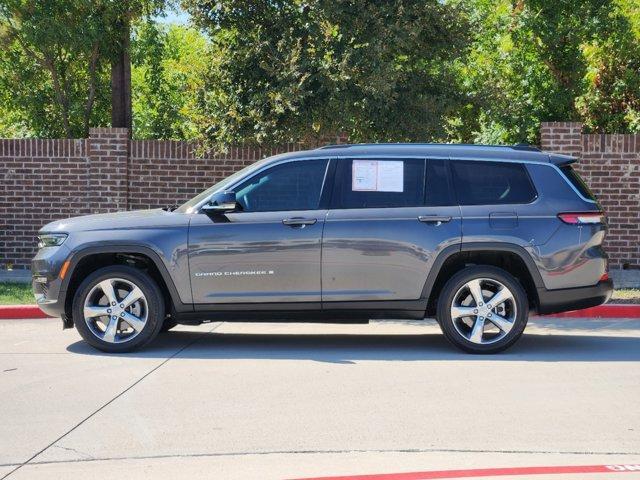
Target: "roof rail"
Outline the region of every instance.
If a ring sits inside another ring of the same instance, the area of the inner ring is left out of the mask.
[[[470,148],[479,147],[500,148],[536,152],[541,152],[541,150],[535,146],[525,143],[520,143],[513,145],[498,145],[476,144],[436,143],[358,143],[354,144],[329,144],[317,148],[318,150],[329,149],[359,147],[392,146],[417,147],[433,146],[440,147],[448,147],[457,148],[472,147]]]
[[[352,144],[329,144],[316,148],[320,150],[324,149],[339,148],[347,148],[353,146]]]
[[[521,142],[516,144],[515,145],[511,147],[516,150],[523,150],[528,151],[541,152],[541,149],[538,148],[527,143]]]

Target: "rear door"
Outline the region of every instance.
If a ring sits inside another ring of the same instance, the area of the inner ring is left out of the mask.
[[[331,308],[333,302],[384,300],[419,300],[427,276],[436,256],[444,247],[461,242],[460,210],[453,199],[445,159],[401,158],[370,158],[338,159],[331,206],[325,222],[322,257],[322,292],[323,308]]]
[[[495,241],[512,243],[524,246],[544,243],[556,227],[553,222],[549,222],[548,214],[537,205],[538,194],[524,164],[517,162],[494,161],[451,160],[451,170],[456,194],[460,204],[463,218],[462,230],[464,243]]]

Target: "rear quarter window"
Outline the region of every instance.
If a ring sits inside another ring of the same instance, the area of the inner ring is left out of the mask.
[[[582,196],[586,198],[591,200],[596,201],[596,197],[590,190],[587,185],[577,172],[573,169],[571,165],[565,165],[560,167],[561,172],[578,191]]]
[[[537,193],[531,181],[524,165],[520,163],[480,161],[452,161],[451,166],[456,194],[460,205],[526,204],[531,202],[537,198]]]

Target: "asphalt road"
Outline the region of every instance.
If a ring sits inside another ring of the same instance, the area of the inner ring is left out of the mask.
[[[473,468],[561,465],[640,464],[640,320],[612,320],[534,319],[519,343],[503,355],[478,357],[460,353],[448,345],[433,322],[379,322],[369,325],[242,324],[218,323],[179,329],[161,336],[150,348],[134,354],[105,355],[83,344],[75,331],[62,331],[58,320],[0,320],[0,474],[12,479],[161,478],[274,479]],[[561,478],[610,478],[609,474],[587,474]],[[621,478],[640,478],[638,472],[615,475]]]

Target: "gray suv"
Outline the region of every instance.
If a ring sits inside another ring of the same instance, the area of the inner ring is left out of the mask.
[[[601,246],[607,229],[604,214],[593,195],[571,167],[572,157],[541,152],[531,147],[418,144],[365,144],[332,146],[266,158],[230,176],[179,207],[86,216],[52,222],[39,231],[39,250],[32,263],[33,287],[38,304],[46,313],[61,317],[65,328],[75,326],[87,343],[106,352],[124,352],[145,346],[160,332],[179,324],[198,324],[209,321],[287,321],[364,323],[373,318],[418,319],[435,316],[446,338],[456,346],[471,353],[492,353],[506,349],[522,335],[530,311],[545,314],[594,306],[608,301],[613,287],[607,272],[607,257]]]

